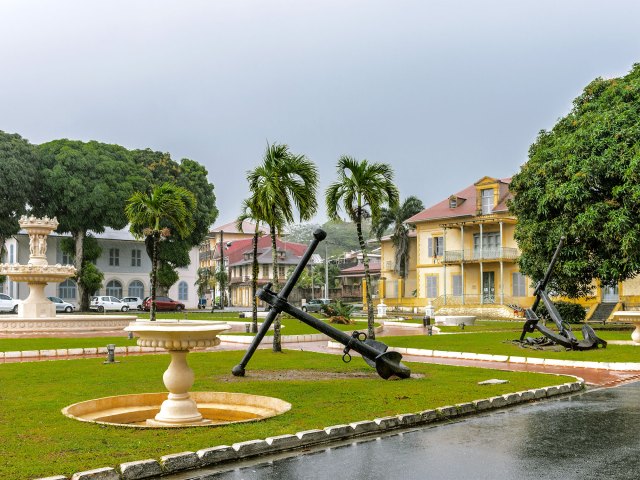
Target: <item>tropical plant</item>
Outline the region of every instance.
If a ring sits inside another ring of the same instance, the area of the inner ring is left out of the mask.
[[[277,235],[281,233],[285,225],[294,222],[295,211],[297,210],[300,222],[308,220],[315,214],[317,207],[316,193],[318,182],[318,174],[317,167],[303,155],[297,155],[290,152],[287,145],[281,144],[267,145],[262,164],[249,172],[247,177],[252,195],[250,201],[252,206],[260,206],[259,216],[265,223],[269,225],[272,242],[272,259],[273,281],[274,288],[278,289]],[[274,323],[273,351],[281,352],[280,321],[277,317]]]
[[[355,308],[353,305],[344,303],[338,299],[336,302],[331,304],[323,305],[322,309],[323,313],[330,317],[330,323],[345,324],[345,325],[354,323],[352,320],[352,315]]]
[[[376,223],[372,225],[372,232],[379,240],[391,225],[393,228],[391,239],[394,249],[394,272],[402,278],[406,278],[409,268],[409,236],[410,226],[404,223],[407,219],[415,215],[424,209],[424,205],[422,201],[413,195],[404,200],[402,203],[390,208],[381,208],[379,217]]]
[[[355,223],[360,247],[363,257],[365,276],[368,323],[368,337],[375,340],[374,323],[374,313],[371,292],[371,280],[369,266],[369,260],[362,230],[362,223],[364,218],[371,217],[373,224],[377,223],[379,218],[381,209],[385,204],[392,209],[398,204],[399,198],[398,190],[393,181],[393,170],[388,164],[380,163],[371,163],[366,160],[358,161],[350,156],[342,156],[339,160],[337,166],[338,180],[329,186],[325,195],[328,217],[335,220],[339,219],[339,212],[342,207],[350,219]]]
[[[261,234],[260,224],[263,220],[264,214],[261,214],[260,206],[254,203],[252,198],[243,200],[241,213],[236,220],[236,226],[239,231],[243,232],[243,223],[246,221],[252,221],[255,225],[252,240],[252,284],[251,288],[252,296],[252,332],[257,333],[258,318],[257,313],[257,281],[259,272],[258,255],[258,240]]]
[[[125,213],[130,223],[130,231],[137,237],[145,236],[145,241],[151,241],[153,246],[151,281],[151,305],[150,320],[155,321],[156,315],[156,292],[158,281],[158,244],[161,239],[169,237],[173,230],[179,237],[184,238],[189,235],[194,226],[192,214],[196,207],[196,198],[190,191],[171,183],[165,183],[153,188],[150,193],[135,192],[126,203]]]

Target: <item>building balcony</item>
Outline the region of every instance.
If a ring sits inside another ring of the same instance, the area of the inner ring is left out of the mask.
[[[445,264],[475,263],[483,261],[502,261],[515,262],[519,256],[519,252],[517,248],[507,247],[491,247],[493,248],[453,250],[448,250],[438,259],[440,263]]]

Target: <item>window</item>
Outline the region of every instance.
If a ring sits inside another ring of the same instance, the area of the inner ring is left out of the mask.
[[[440,237],[434,237],[434,246],[433,255],[436,256],[442,256],[444,252],[444,237],[438,236]]]
[[[427,276],[426,279],[426,297],[429,298],[434,298],[438,296],[438,277],[436,276]]]
[[[457,207],[457,197],[450,197],[449,202],[449,208],[451,208],[452,209]]]
[[[285,267],[281,265],[279,266],[278,267],[278,278],[284,278],[285,274]]]
[[[63,299],[67,299],[74,300],[76,299],[76,284],[72,279],[68,279],[59,284],[58,291],[59,296]]]
[[[9,250],[9,263],[12,264],[14,263],[14,245],[10,245]]]
[[[474,257],[479,258],[492,259],[499,258],[500,252],[500,232],[491,232],[482,234],[482,256],[480,256],[480,234],[474,234],[473,239]]]
[[[61,264],[65,265],[69,265],[73,264],[72,256],[65,252],[61,252]]]
[[[188,286],[187,282],[183,281],[181,281],[178,285],[178,300],[183,301],[189,300],[188,299]]]
[[[269,265],[265,264],[263,265],[262,266],[262,277],[265,278],[269,278]]]
[[[128,295],[134,297],[144,298],[144,283],[138,280],[134,280],[129,284],[128,291]]]
[[[119,266],[119,249],[117,248],[113,248],[109,249],[109,266]]]
[[[461,296],[463,295],[462,290],[462,277],[459,273],[458,275],[452,275],[452,294],[455,296]]]
[[[112,280],[107,283],[106,288],[106,294],[107,296],[111,296],[119,298],[122,298],[123,294],[122,284],[118,281],[116,280]]]
[[[494,196],[493,189],[482,189],[481,192],[481,211],[483,215],[491,214],[493,210]]]
[[[512,275],[512,297],[522,297],[527,296],[527,292],[526,277],[519,272],[514,272]]]
[[[132,253],[131,258],[131,266],[134,267],[140,267],[141,265],[141,250],[139,249],[133,249],[131,253]]]

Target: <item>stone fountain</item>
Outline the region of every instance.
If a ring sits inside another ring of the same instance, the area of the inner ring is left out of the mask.
[[[0,315],[0,333],[29,333],[95,331],[121,329],[137,317],[133,316],[56,315],[55,305],[45,297],[45,287],[50,282],[58,283],[76,275],[76,268],[71,265],[49,265],[46,257],[48,236],[58,227],[57,218],[22,216],[19,221],[21,228],[26,231],[29,237],[30,256],[27,265],[15,264],[0,264],[0,275],[5,275],[15,282],[26,282],[29,287],[29,296],[18,305],[18,315]]]
[[[217,334],[230,328],[227,323],[210,321],[166,320],[159,321],[137,320],[124,329],[138,336],[138,346],[166,349],[171,356],[171,362],[162,379],[169,393],[145,393],[115,396],[90,400],[71,405],[62,410],[63,414],[80,421],[139,428],[165,428],[211,426],[260,420],[284,413],[292,407],[289,403],[276,398],[239,393],[215,392],[189,392],[194,380],[194,373],[187,363],[187,354],[194,348],[209,348],[220,344]]]

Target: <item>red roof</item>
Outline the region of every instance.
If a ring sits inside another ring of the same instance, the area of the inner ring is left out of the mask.
[[[236,240],[230,242],[230,245],[225,250],[224,254],[228,261],[229,266],[244,260],[244,254],[253,251],[252,242],[252,238]],[[301,257],[307,248],[307,245],[289,242],[285,242],[277,237],[276,242],[278,250],[283,250],[287,252],[287,256]],[[271,237],[268,235],[264,235],[258,238],[258,253],[268,253],[270,258],[271,248]],[[217,248],[214,258],[219,258],[219,248]]]
[[[413,223],[432,220],[471,216],[477,215],[477,189],[475,183],[464,189],[434,205],[406,220],[406,223]],[[508,191],[499,200],[497,205],[493,210],[494,212],[507,211],[506,202],[512,196]],[[457,207],[451,209],[449,201],[451,197],[457,197],[459,201]],[[511,178],[499,179],[498,182],[507,185],[511,182]]]
[[[364,264],[360,262],[360,264],[347,268],[341,271],[339,276],[355,276],[364,275]],[[376,259],[371,259],[369,265],[370,273],[379,273],[381,269],[381,262]]]

